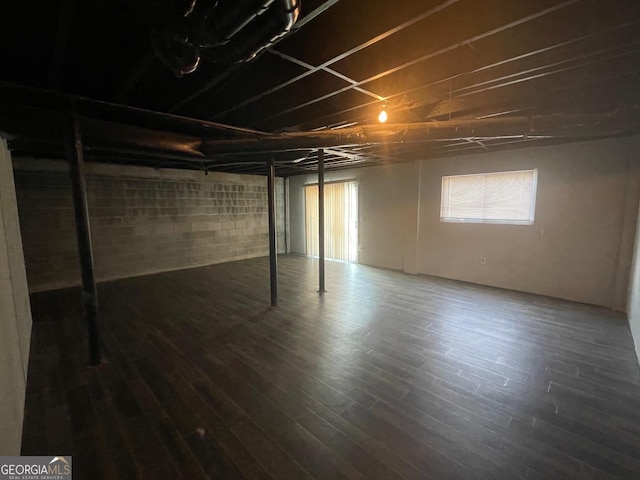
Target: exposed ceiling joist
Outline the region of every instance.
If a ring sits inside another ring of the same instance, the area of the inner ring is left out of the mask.
[[[56,90],[59,86],[60,78],[71,27],[73,21],[75,8],[75,0],[61,0],[60,9],[58,15],[58,24],[54,49],[54,53],[51,59],[51,65],[49,73],[48,88]]]
[[[472,142],[487,150],[485,140],[588,138],[605,135],[611,136],[625,134],[638,127],[639,118],[631,112],[620,111],[602,115],[558,115],[527,117],[493,117],[481,119],[459,119],[406,124],[370,125],[309,132],[294,132],[279,134],[270,134],[253,131],[242,131],[242,136],[220,138],[218,131],[209,133],[201,128],[196,136],[185,131],[196,126],[180,118],[176,126],[184,132],[154,129],[81,115],[79,121],[87,149],[97,155],[107,152],[120,153],[125,156],[144,155],[163,160],[173,159],[177,162],[191,162],[193,167],[206,168],[259,162],[256,154],[265,156],[270,153],[328,148],[337,158],[334,163],[336,167],[344,163],[365,162],[369,156],[351,148],[359,146],[453,142],[461,140],[465,143]],[[4,105],[0,113],[0,132],[9,139],[26,140],[57,146],[61,145],[64,137],[62,126],[68,113],[31,107]],[[294,165],[299,157],[308,153],[299,153],[284,159]],[[374,161],[384,161],[383,156],[373,152],[370,157]]]
[[[640,14],[636,0],[539,0],[535,2],[451,0],[370,0],[365,6],[358,0],[301,0],[301,16],[278,46],[250,63],[226,64],[204,54],[196,71],[179,79],[155,57],[151,44],[154,30],[161,30],[167,43],[160,46],[168,65],[189,66],[188,59],[166,45],[195,45],[213,51],[227,48],[210,35],[216,45],[204,46],[202,32],[190,28],[197,24],[210,32],[211,23],[190,22],[184,15],[192,5],[198,11],[192,19],[207,20],[219,5],[220,18],[243,20],[234,24],[250,38],[264,38],[259,31],[244,30],[268,4],[289,5],[295,0],[269,1],[199,0],[194,4],[173,0],[97,0],[89,2],[58,0],[41,4],[37,10],[18,2],[0,16],[0,29],[5,37],[0,62],[11,67],[0,71],[0,129],[10,137],[10,146],[17,155],[37,155],[61,158],[59,120],[68,114],[70,102],[75,99],[87,142],[87,158],[91,161],[264,174],[265,155],[273,155],[279,176],[313,172],[318,164],[314,149],[326,148],[326,169],[373,165],[640,133],[637,117],[640,110]],[[384,103],[392,125],[371,125]],[[196,119],[167,114],[172,106]],[[55,87],[56,94],[36,89]]]

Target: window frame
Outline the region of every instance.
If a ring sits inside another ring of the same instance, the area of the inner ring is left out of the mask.
[[[533,167],[532,169],[526,169],[502,171],[497,171],[467,174],[443,175],[441,180],[440,203],[440,222],[445,223],[480,224],[524,225],[533,225],[535,221],[535,215],[537,199],[538,169]],[[499,219],[477,218],[467,218],[447,217],[443,216],[444,203],[443,199],[445,179],[456,177],[473,177],[486,176],[502,174],[515,174],[524,172],[532,172],[533,176],[531,192],[531,204],[529,220],[521,219]]]

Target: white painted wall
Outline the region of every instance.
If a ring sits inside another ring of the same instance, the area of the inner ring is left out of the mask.
[[[15,192],[11,159],[5,139],[0,138],[0,455],[19,455],[20,451],[31,332],[31,315]]]
[[[634,252],[630,282],[628,307],[627,308],[629,323],[632,336],[634,340],[637,358],[640,359],[640,220],[638,223],[639,228],[636,234],[635,241]]]
[[[639,194],[637,156],[640,137],[521,149],[489,154],[465,156],[334,172],[326,180],[358,179],[360,195],[360,262],[365,264],[449,278],[546,295],[620,309],[626,309],[628,281],[632,256]],[[531,226],[443,223],[439,221],[441,181],[443,175],[526,169],[538,168],[538,191],[535,223]],[[303,184],[316,182],[318,177],[310,175],[290,178],[291,251],[304,254],[304,207]],[[486,257],[488,263],[481,265],[479,257]]]
[[[563,145],[453,158],[424,163],[421,179],[421,207],[417,270],[422,273],[551,296],[621,309],[625,309],[631,245],[623,241],[624,234],[631,238],[633,234],[626,226],[636,220],[625,208],[629,194],[637,199],[637,187],[628,185],[630,176],[631,144],[628,139]],[[439,219],[441,180],[444,175],[527,169],[538,168],[538,180],[535,222],[532,226],[442,223]],[[480,257],[486,257],[486,264],[480,264]],[[627,260],[620,265],[621,257]]]
[[[633,259],[631,263],[631,273],[629,283],[628,299],[627,310],[629,323],[632,336],[634,340],[637,358],[640,360],[640,208],[638,208],[638,218],[634,240],[633,253]],[[637,159],[640,159],[640,140],[637,139],[634,150],[634,154]],[[637,184],[638,181],[638,174],[634,179]]]

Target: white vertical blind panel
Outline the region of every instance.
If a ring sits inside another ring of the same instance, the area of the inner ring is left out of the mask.
[[[325,209],[325,256],[329,258],[354,262],[357,249],[352,239],[355,226],[354,219],[356,206],[352,201],[355,182],[325,183],[324,199]],[[305,186],[306,242],[307,254],[313,256],[319,256],[318,233],[318,185]]]
[[[318,227],[319,223],[318,202],[318,186],[316,185],[305,186],[305,216],[306,250],[306,254],[312,256],[319,256],[319,242]]]

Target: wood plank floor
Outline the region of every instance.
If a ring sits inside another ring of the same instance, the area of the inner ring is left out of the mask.
[[[268,259],[264,258],[112,282],[99,285],[101,320],[106,365],[89,369],[76,289],[32,295],[34,321],[22,453],[26,455],[73,455],[75,479],[286,479],[290,478],[317,479],[635,479],[640,478],[640,373],[624,315],[604,309],[553,299],[355,265],[327,262],[327,294],[317,294],[317,261],[303,257],[280,256],[280,308],[269,309]]]

